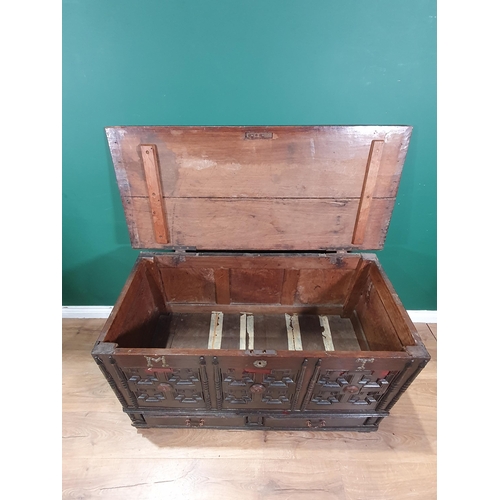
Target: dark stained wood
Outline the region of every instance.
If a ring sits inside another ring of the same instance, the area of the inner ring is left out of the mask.
[[[173,315],[171,314],[166,314],[159,317],[157,322],[150,346],[154,348],[163,348],[170,347],[173,339],[173,335],[171,330],[171,326]]]
[[[191,349],[207,349],[209,335],[210,321],[211,315],[207,313],[190,314],[174,313],[170,328],[170,334],[172,337],[169,347],[173,349],[180,349],[184,348]]]
[[[263,350],[268,349],[283,350],[287,350],[287,340],[285,319],[284,314],[270,314],[266,315],[258,314],[254,316],[254,339],[255,344],[254,348]]]
[[[323,126],[319,127],[111,127],[106,130],[133,244],[137,248],[162,248],[167,247],[155,241],[153,225],[148,200],[149,194],[139,152],[140,144],[152,144],[157,148],[164,202],[172,241],[168,246],[194,246],[199,249],[242,249],[299,250],[341,247],[368,249],[382,248],[411,134],[411,126],[363,126],[353,127]],[[376,176],[369,177],[371,206],[368,215],[360,218],[366,229],[362,244],[353,244],[352,239],[372,144],[382,142],[384,146]],[[248,139],[248,131],[255,137],[271,137],[267,139]]]
[[[224,314],[223,325],[223,333],[221,345],[221,349],[239,349],[240,341],[240,313],[233,313],[231,314]]]
[[[321,334],[321,329],[318,316],[316,315],[299,315],[299,321],[302,344],[304,351],[312,350],[315,351],[320,351],[324,350],[324,346]]]

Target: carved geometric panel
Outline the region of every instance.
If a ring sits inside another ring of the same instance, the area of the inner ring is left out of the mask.
[[[201,383],[198,369],[188,368],[182,368],[178,369],[172,368],[153,367],[151,368],[131,368],[126,371],[126,375],[131,389],[135,394],[140,405],[148,406],[150,404],[168,407],[191,406],[197,407],[202,406],[204,401]]]
[[[289,407],[294,394],[296,385],[293,377],[295,376],[293,370],[285,369],[267,370],[263,372],[248,372],[231,368],[229,368],[222,373],[222,385],[224,397],[224,402],[229,405],[245,405],[254,408],[264,408],[268,406],[280,406],[285,408]]]
[[[141,391],[137,397],[138,401],[153,402],[160,402],[165,400],[166,399],[164,394],[160,392],[156,393],[155,391]]]
[[[223,373],[223,383],[224,401],[232,405],[235,404],[246,404],[252,401],[252,393],[249,388],[253,386],[255,381],[254,374],[244,373],[238,377],[235,369],[228,368],[227,373]]]
[[[381,398],[398,372],[390,372],[356,371],[351,372],[347,371],[325,370],[320,374],[311,398],[310,403],[316,407],[321,406],[325,409],[331,405],[342,405],[343,408],[355,406],[365,406],[370,408],[374,407]]]
[[[265,389],[262,395],[262,402],[271,405],[289,405],[295,391],[295,383],[292,377],[292,370],[282,369],[280,370],[272,370],[270,374],[264,375],[262,383]]]
[[[376,380],[372,380],[368,377],[363,377],[358,383],[361,388],[358,393],[351,396],[348,401],[355,405],[372,405],[377,402],[386,391],[390,384],[386,378],[380,378]]]

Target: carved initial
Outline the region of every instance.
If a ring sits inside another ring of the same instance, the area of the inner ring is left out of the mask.
[[[147,366],[149,367],[153,367],[153,363],[155,363],[156,364],[161,362],[161,366],[163,367],[167,367],[170,366],[166,363],[165,358],[164,356],[158,357],[156,358],[148,356],[144,356],[147,362]]]

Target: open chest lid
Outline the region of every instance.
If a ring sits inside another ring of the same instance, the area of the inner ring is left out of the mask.
[[[307,251],[338,250],[375,250],[383,247],[393,208],[412,129],[408,126],[316,126],[228,127],[124,126],[106,128],[107,135],[133,248],[166,249],[185,247],[201,250]]]

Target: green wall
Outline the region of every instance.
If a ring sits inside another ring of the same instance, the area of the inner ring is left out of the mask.
[[[318,0],[314,1],[272,0],[185,0],[63,0],[63,305],[111,305],[115,301],[138,253],[131,247],[103,128],[110,125],[232,125],[411,124],[415,126],[385,247],[378,256],[406,308],[436,310],[436,0],[403,1],[399,0]]]

